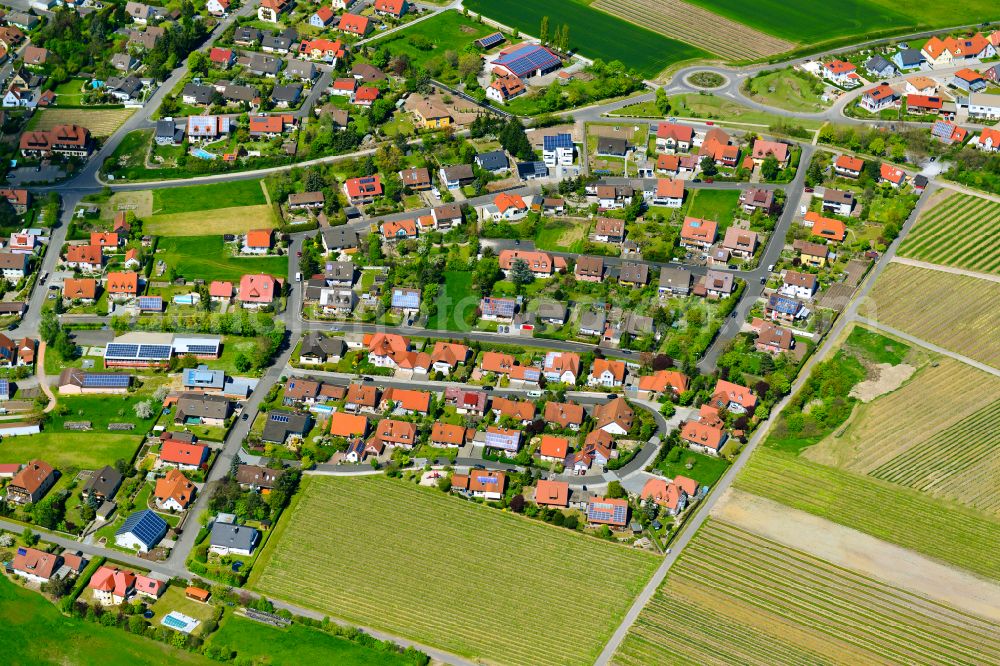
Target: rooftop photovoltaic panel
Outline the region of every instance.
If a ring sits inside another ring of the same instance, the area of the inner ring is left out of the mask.
[[[142,296],[138,298],[138,307],[141,309],[161,309],[163,301],[161,297]]]
[[[139,345],[135,344],[115,343],[109,343],[106,348],[105,357],[122,358],[134,358],[137,356],[139,349]]]
[[[279,414],[272,414],[270,418],[272,421],[280,423],[289,423],[289,418],[287,415]]]
[[[128,387],[132,376],[123,374],[85,374],[83,381],[83,387],[93,388]]]
[[[478,40],[479,45],[483,48],[490,48],[504,41],[506,37],[501,33],[497,32],[486,36]]]
[[[543,139],[543,148],[546,150],[551,150],[559,148],[573,148],[573,143],[571,134],[567,133],[562,133],[560,134],[545,136]]]
[[[171,354],[171,345],[141,345],[137,355],[141,359],[154,359],[165,358],[169,359]]]
[[[217,349],[217,345],[207,344],[203,345],[187,345],[187,352],[195,354],[212,354],[216,353]]]

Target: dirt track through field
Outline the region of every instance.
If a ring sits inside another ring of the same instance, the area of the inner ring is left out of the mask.
[[[796,44],[763,33],[699,7],[680,0],[597,0],[592,7],[663,35],[692,44],[730,60],[753,60],[785,52],[794,48]]]
[[[888,543],[854,530],[758,496],[732,488],[718,501],[712,516],[786,546],[801,550],[837,566],[848,568],[877,579],[887,584],[903,588],[995,622],[1000,622],[1000,586],[967,573],[940,564],[909,550]]]

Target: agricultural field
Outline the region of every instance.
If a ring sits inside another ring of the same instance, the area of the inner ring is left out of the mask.
[[[281,277],[287,276],[289,258],[282,256],[242,257],[230,255],[221,235],[214,235],[209,237],[189,237],[173,236],[160,238],[156,258],[173,267],[178,275],[189,279],[220,280],[239,281],[242,275],[255,272],[262,272]]]
[[[899,387],[866,403],[856,404],[852,415],[845,426],[816,445],[804,451],[803,455],[813,461],[840,467],[857,473],[868,474],[926,438],[950,427],[988,405],[1000,391],[1000,379],[958,361],[945,357],[934,361],[920,368]],[[977,385],[981,390],[969,393],[958,388]]]
[[[829,107],[828,103],[822,100],[824,84],[811,74],[790,68],[786,68],[763,73],[748,80],[745,90],[751,98],[762,104],[797,112],[819,112]]]
[[[622,666],[675,663],[730,664],[735,663],[904,663],[909,664],[992,663],[1000,659],[1000,624],[819,558],[712,517],[702,527],[671,570],[663,586],[644,609],[613,660]]]
[[[896,6],[884,0],[847,0],[842,3],[788,3],[781,0],[763,0],[751,4],[737,0],[688,0],[694,4],[734,21],[779,38],[805,45],[816,45],[828,40],[855,35],[862,36],[881,31],[917,26],[919,9],[908,10],[905,14]],[[954,25],[954,19],[948,25]]]
[[[157,189],[153,191],[153,214],[171,214],[236,207],[264,206],[267,202],[260,181],[256,180],[238,180],[222,183]]]
[[[933,497],[949,499],[992,516],[1000,518],[1000,448],[1000,400],[995,400],[987,406],[946,428],[916,443],[868,473],[873,477],[924,492]],[[990,395],[999,394],[995,387]]]
[[[710,57],[709,53],[699,48],[657,33],[590,7],[584,0],[561,0],[557,2],[527,3],[517,0],[469,0],[463,5],[470,10],[530,35],[538,35],[542,17],[548,16],[550,27],[569,25],[570,48],[590,58],[599,58],[607,62],[617,60],[647,77],[653,78],[669,66],[682,61]]]
[[[381,629],[464,656],[486,658],[497,664],[578,664],[593,661],[659,562],[655,556],[444,495],[435,489],[421,488],[379,475],[351,479],[329,477],[308,479],[297,507],[282,516],[282,539],[270,539],[254,568],[249,585],[261,593],[309,607],[359,625]],[[302,562],[313,561],[319,551],[327,563],[374,562],[375,570],[357,572],[338,566],[334,575],[303,575]],[[601,574],[580,582],[580,566],[600,561]]]
[[[597,0],[592,7],[671,38],[698,45],[730,61],[754,60],[769,57],[795,48],[795,43],[772,36],[721,16],[706,9],[681,0]]]
[[[1000,552],[992,545],[1000,541],[1000,521],[989,518],[955,503],[930,497],[918,491],[874,478],[815,463],[785,452],[764,447],[757,450],[736,480],[737,488],[871,535],[877,538],[993,580],[1000,580]]]
[[[732,223],[738,206],[740,190],[694,189],[689,191],[689,198],[685,215],[688,216],[711,220],[718,222],[718,233],[721,237]]]
[[[94,138],[105,138],[117,131],[135,111],[135,109],[72,109],[48,108],[36,112],[29,124],[29,130],[49,130],[58,125],[67,124],[75,124],[88,128]]]
[[[940,271],[893,263],[888,266],[859,310],[861,316],[899,330],[996,368],[1000,368],[1000,336],[995,335],[1000,328],[1000,283]]]
[[[900,256],[942,265],[953,266],[979,272],[1000,275],[1000,245],[996,241],[1000,228],[1000,204],[980,197],[954,192],[932,208],[922,214],[901,245],[899,251]]]
[[[71,663],[75,666],[131,666],[144,663],[168,663],[180,666],[214,664],[208,658],[156,641],[133,635],[121,629],[105,627],[81,619],[63,616],[55,606],[36,592],[21,587],[0,575],[0,622],[3,626],[4,648],[4,662],[10,664],[59,665]],[[40,639],[40,631],[44,631],[44,640]]]

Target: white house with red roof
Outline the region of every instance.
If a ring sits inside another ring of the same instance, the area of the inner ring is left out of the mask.
[[[757,398],[751,389],[725,380],[719,379],[713,392],[711,404],[717,408],[724,408],[733,413],[746,413],[751,411],[757,406]]]
[[[890,164],[882,162],[880,169],[880,183],[888,183],[897,188],[905,184],[906,180],[906,174],[902,170],[895,167]]]
[[[103,605],[118,605],[127,600],[133,593],[137,578],[136,574],[107,566],[101,566],[91,578],[87,588],[92,590],[94,599]]]
[[[170,439],[162,443],[159,458],[162,464],[173,466],[181,470],[196,470],[209,459],[209,447],[189,442]]]
[[[671,122],[665,122],[658,125],[656,135],[656,149],[660,152],[689,152],[694,144],[695,136],[694,128],[690,126]]]
[[[823,64],[820,70],[823,77],[842,87],[853,87],[860,84],[860,78],[856,70],[856,66],[849,62],[835,59]]]
[[[376,0],[373,4],[374,14],[391,16],[398,19],[402,17],[409,9],[409,5],[407,0]]]
[[[969,144],[978,149],[988,152],[1000,152],[1000,130],[987,127]]]
[[[212,15],[218,17],[225,15],[228,11],[230,6],[230,0],[208,0],[206,7],[207,12]]]
[[[345,181],[344,189],[349,200],[352,205],[359,205],[368,204],[374,202],[376,198],[382,196],[383,190],[380,174],[372,174],[374,175],[351,178]]]
[[[255,274],[253,275],[244,275],[241,279],[238,292],[237,299],[245,309],[258,309],[272,304],[280,294],[282,282],[277,278],[267,274]]]
[[[891,108],[898,104],[900,99],[899,95],[888,84],[881,84],[865,91],[862,96],[859,102],[860,107],[872,113],[877,113],[885,109]]]

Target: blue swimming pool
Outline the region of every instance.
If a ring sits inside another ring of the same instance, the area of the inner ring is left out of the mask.
[[[213,160],[218,156],[205,150],[200,148],[197,148],[192,151],[193,155],[201,159],[209,160]]]

